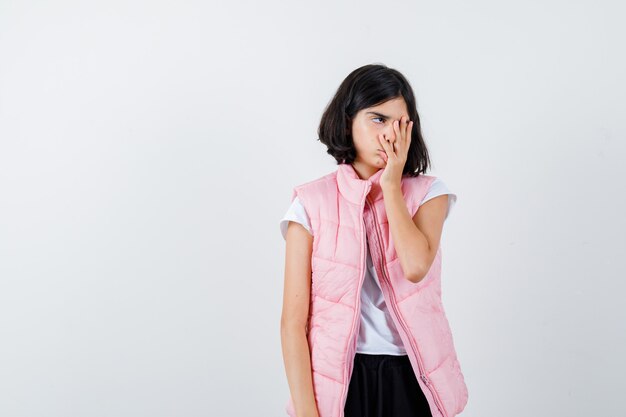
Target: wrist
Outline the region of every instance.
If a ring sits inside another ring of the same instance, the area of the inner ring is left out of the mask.
[[[392,193],[400,190],[402,188],[401,187],[400,183],[390,182],[388,183],[384,183],[382,182],[380,183],[383,193]]]

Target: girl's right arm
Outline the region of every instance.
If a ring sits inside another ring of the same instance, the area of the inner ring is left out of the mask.
[[[284,363],[290,391],[297,417],[319,417],[313,387],[310,354],[306,333],[306,327],[309,311],[311,280],[311,258],[313,237],[302,225],[296,222],[290,221],[286,233],[286,248],[283,302],[281,321],[281,339]]]

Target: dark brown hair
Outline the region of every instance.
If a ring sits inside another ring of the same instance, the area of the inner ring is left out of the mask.
[[[414,122],[412,127],[411,140],[403,175],[417,176],[421,173],[425,173],[430,166],[430,161],[427,149],[422,135],[419,115],[417,111],[416,102],[412,88],[406,78],[398,71],[381,64],[369,64],[356,69],[349,74],[340,85],[335,95],[325,109],[318,130],[318,140],[327,146],[327,153],[334,157],[338,164],[346,163],[351,164],[356,159],[356,153],[351,134],[351,128],[353,119],[360,110],[378,105],[395,98],[402,97],[406,103],[409,119]]]

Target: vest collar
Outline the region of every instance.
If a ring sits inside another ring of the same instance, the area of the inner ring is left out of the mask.
[[[380,186],[380,178],[384,170],[382,168],[377,171],[366,180],[360,178],[352,165],[346,163],[342,163],[338,165],[337,174],[337,183],[339,191],[345,199],[353,203],[360,205],[364,204],[364,198],[369,194],[370,201],[374,202],[383,198],[382,188]]]

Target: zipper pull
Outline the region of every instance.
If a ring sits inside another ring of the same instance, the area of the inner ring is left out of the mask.
[[[425,374],[421,374],[421,378],[426,385],[430,385],[430,381],[429,380]]]

